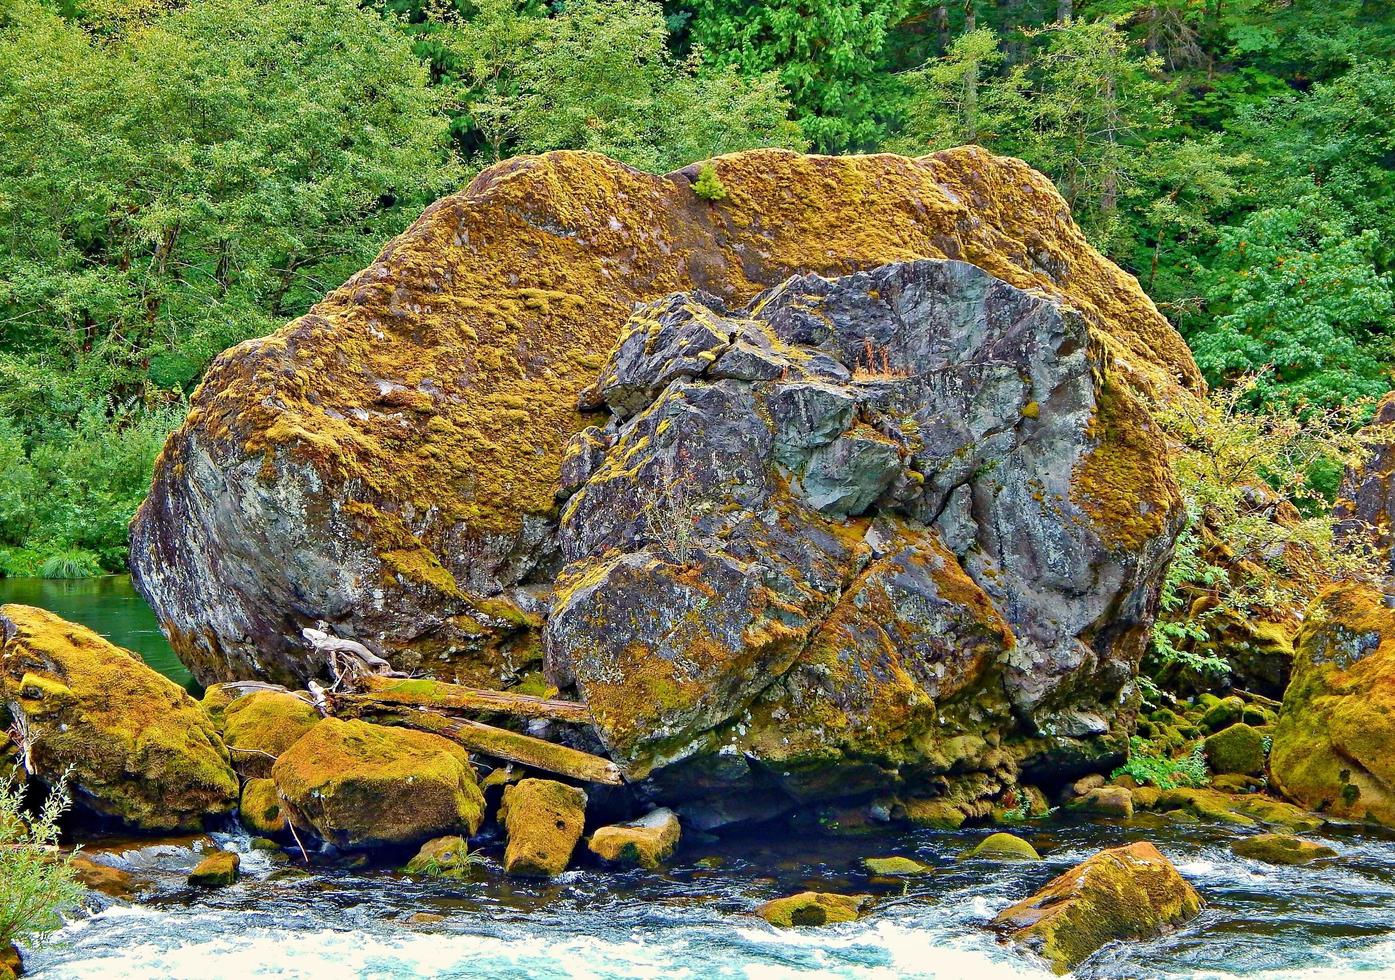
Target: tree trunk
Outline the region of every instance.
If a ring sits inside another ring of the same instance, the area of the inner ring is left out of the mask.
[[[948,51],[951,41],[948,2],[940,2],[935,5],[932,12],[932,19],[938,40],[939,52],[942,56]]]
[[[1058,0],[1057,7],[1057,20],[1063,23],[1067,23],[1071,21],[1073,17],[1073,0]]]

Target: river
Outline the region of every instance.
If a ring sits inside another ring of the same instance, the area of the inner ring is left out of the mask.
[[[1141,821],[1130,826],[1068,818],[1022,829],[1046,858],[1037,864],[960,863],[955,857],[987,830],[890,832],[857,838],[781,833],[685,844],[666,871],[614,873],[583,867],[547,884],[507,879],[499,871],[500,842],[487,840],[478,848],[482,863],[465,882],[417,881],[386,871],[318,870],[309,876],[257,850],[243,834],[215,834],[218,843],[244,852],[243,878],[228,890],[192,891],[183,879],[198,857],[190,843],[110,843],[90,849],[96,859],[135,871],[153,884],[141,906],[115,904],[67,925],[50,945],[26,952],[26,966],[39,978],[243,978],[247,977],[500,978],[629,978],[773,980],[786,977],[947,978],[1050,977],[1043,966],[999,945],[983,927],[993,914],[1099,849],[1140,839],[1152,840],[1202,893],[1208,906],[1194,922],[1160,940],[1107,947],[1078,972],[1080,977],[1257,978],[1317,980],[1395,976],[1395,835],[1348,825],[1308,836],[1336,848],[1339,858],[1305,868],[1275,867],[1235,857],[1226,846],[1237,832],[1214,826]],[[0,582],[0,600],[42,604],[140,651],[153,666],[180,677],[139,598],[121,578],[71,583]],[[749,913],[760,902],[809,887],[875,893],[884,901],[860,923],[778,932]],[[904,885],[869,879],[859,870],[862,856],[914,856],[934,869]],[[442,917],[439,921],[410,923],[417,912]]]

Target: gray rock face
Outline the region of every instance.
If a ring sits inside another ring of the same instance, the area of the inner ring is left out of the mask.
[[[596,384],[610,419],[576,436],[564,463],[559,541],[564,561],[543,638],[552,679],[584,696],[612,755],[670,795],[738,785],[768,787],[794,800],[902,787],[932,788],[958,767],[987,771],[1004,787],[1043,758],[1098,759],[1117,749],[1131,718],[1134,677],[1179,519],[1177,493],[1156,461],[1165,451],[1140,405],[1108,381],[1104,355],[1074,311],[961,262],[924,259],[831,279],[798,275],[734,312],[699,293],[672,296],[636,310]]]

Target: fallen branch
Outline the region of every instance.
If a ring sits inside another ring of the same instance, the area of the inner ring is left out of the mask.
[[[474,721],[452,718],[437,712],[407,707],[396,708],[343,696],[334,698],[336,709],[341,705],[353,716],[371,715],[375,720],[394,723],[443,736],[474,752],[582,781],[618,786],[624,783],[622,770],[614,763],[599,756]]]
[[[365,692],[361,697],[382,704],[451,712],[456,711],[499,714],[527,720],[544,720],[574,724],[593,724],[592,716],[585,705],[577,702],[475,688],[424,679],[400,680],[371,675],[358,678],[358,687]]]

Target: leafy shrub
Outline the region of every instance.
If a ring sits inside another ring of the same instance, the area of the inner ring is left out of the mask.
[[[1130,739],[1130,751],[1128,761],[1113,772],[1114,777],[1128,775],[1141,784],[1150,785],[1166,790],[1181,787],[1204,787],[1210,782],[1201,742],[1196,744],[1185,756],[1175,759],[1164,751],[1160,751],[1138,735]]]
[[[51,792],[42,808],[36,813],[27,812],[24,805],[25,793],[17,778],[13,776],[0,787],[0,947],[20,940],[32,945],[43,941],[47,933],[61,925],[63,912],[76,906],[84,893],[71,868],[70,857],[57,852],[58,822],[70,802],[65,786],[61,784]]]

